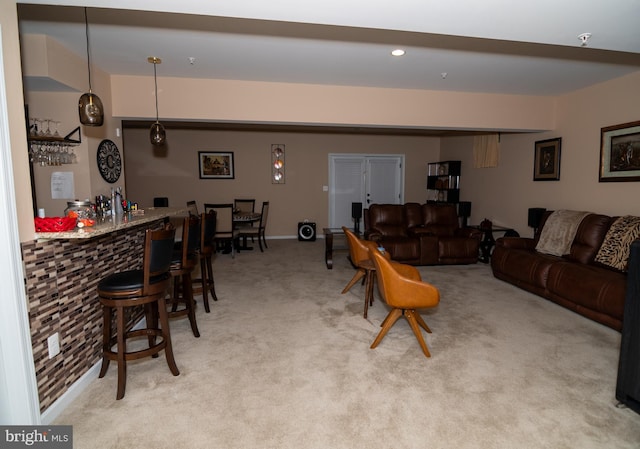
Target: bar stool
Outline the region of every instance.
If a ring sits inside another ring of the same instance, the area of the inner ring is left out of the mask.
[[[216,225],[217,215],[215,210],[211,210],[207,213],[201,214],[200,239],[200,246],[199,250],[200,262],[200,277],[193,279],[193,294],[202,293],[205,312],[210,313],[208,294],[211,294],[213,301],[218,301],[215,291],[215,286],[212,265],[212,257],[215,252],[215,243],[214,238],[216,230]]]
[[[195,304],[193,293],[191,273],[197,264],[198,260],[198,256],[197,252],[200,245],[200,217],[191,215],[184,219],[183,226],[182,241],[175,245],[169,273],[172,278],[173,286],[173,294],[167,300],[167,306],[170,306],[169,318],[188,316],[192,331],[195,337],[200,337],[199,331],[197,326],[195,312]],[[179,308],[180,304],[184,307]]]
[[[97,288],[99,299],[103,309],[103,345],[100,378],[105,376],[111,360],[117,361],[118,369],[117,400],[124,398],[126,382],[126,365],[128,361],[150,356],[156,357],[159,352],[164,349],[167,363],[171,372],[175,376],[180,375],[173,355],[168,318],[165,300],[166,292],[170,285],[169,269],[173,253],[175,229],[170,226],[160,230],[146,230],[145,237],[142,269],[124,271],[110,275],[100,281]],[[138,330],[126,330],[125,309],[144,305],[146,320],[146,327]],[[135,351],[127,351],[127,339],[148,336],[148,348]],[[116,337],[114,342],[112,335],[112,317],[114,308],[116,312]],[[157,337],[161,337],[161,341],[156,343]],[[158,328],[158,316],[160,320],[160,328]],[[112,350],[115,342],[116,350]]]

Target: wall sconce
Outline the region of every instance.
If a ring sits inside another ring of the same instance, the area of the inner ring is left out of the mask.
[[[281,144],[271,144],[271,180],[272,184],[285,184],[285,145]]]

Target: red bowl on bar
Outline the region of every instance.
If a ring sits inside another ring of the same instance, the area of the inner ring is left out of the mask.
[[[62,232],[71,230],[75,228],[77,223],[77,219],[72,217],[46,217],[42,218],[38,217],[34,217],[35,223],[36,232]]]

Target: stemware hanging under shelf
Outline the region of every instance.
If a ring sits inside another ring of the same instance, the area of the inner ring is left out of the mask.
[[[41,126],[39,131],[36,123],[51,122],[58,124],[59,122],[48,119],[32,119],[35,123],[30,126],[28,139],[30,162],[44,166],[56,166],[66,164],[72,164],[77,162],[77,157],[74,151],[74,147],[81,143],[80,127],[76,128],[68,134],[63,137],[58,132],[57,125],[53,133],[47,125],[47,131],[43,131]],[[77,139],[71,138],[77,133]]]

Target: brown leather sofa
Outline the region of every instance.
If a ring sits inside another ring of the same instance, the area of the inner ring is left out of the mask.
[[[534,238],[504,237],[497,240],[491,259],[491,266],[495,277],[543,297],[582,315],[617,330],[621,330],[623,317],[626,283],[627,274],[594,261],[596,256],[615,217],[589,213],[581,222],[571,245],[570,253],[561,257],[537,252],[536,246],[551,211],[544,214],[540,227]]]
[[[455,204],[423,203],[407,203],[403,205],[385,204],[374,204],[364,211],[364,234],[366,239],[375,241],[389,252],[393,260],[413,265],[462,264],[472,264],[478,261],[479,244],[483,233],[474,229],[460,228]]]

